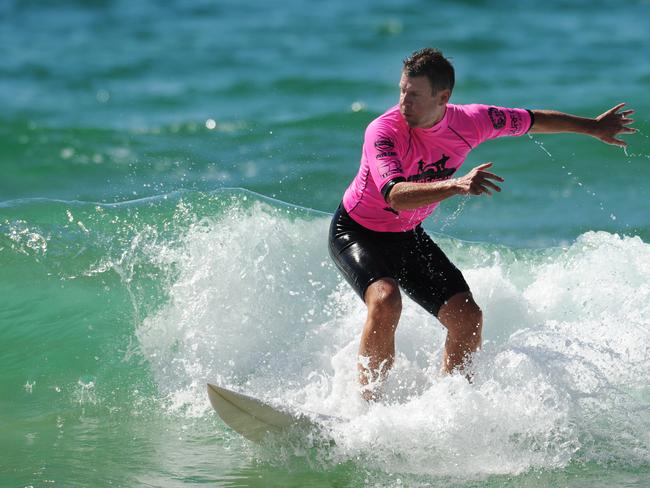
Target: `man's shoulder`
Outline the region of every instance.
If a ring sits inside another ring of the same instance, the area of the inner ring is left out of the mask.
[[[398,134],[405,131],[408,132],[408,126],[404,120],[399,110],[399,106],[395,105],[369,123],[367,130],[370,131],[377,132],[388,132],[392,134]]]
[[[452,116],[463,117],[467,117],[471,118],[473,117],[480,116],[487,106],[483,104],[479,103],[471,103],[469,104],[448,104],[447,107],[450,111]]]
[[[484,123],[486,118],[489,113],[489,106],[479,103],[473,103],[469,104],[448,104],[447,108],[448,112],[448,123],[454,130],[461,133],[466,137],[470,137],[470,135],[476,133]]]

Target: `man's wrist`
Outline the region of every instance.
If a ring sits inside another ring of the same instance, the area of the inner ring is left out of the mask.
[[[458,178],[454,178],[449,180],[448,179],[449,189],[453,194],[454,195],[459,195],[463,193],[462,188],[462,187]]]
[[[598,123],[597,119],[593,118],[588,118],[590,119],[585,119],[584,125],[585,127],[584,133],[591,136],[598,137],[597,134],[597,129]]]

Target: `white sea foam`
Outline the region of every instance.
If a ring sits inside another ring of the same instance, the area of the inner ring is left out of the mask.
[[[325,238],[329,220],[258,202],[248,206],[233,206],[226,213],[196,221],[178,242],[154,245],[157,265],[174,269],[167,305],[144,319],[136,334],[172,410],[196,417],[210,411],[204,384],[213,380],[268,400],[306,410],[334,415],[345,419],[327,426],[336,444],[328,453],[328,463],[361,460],[370,468],[386,472],[449,476],[480,477],[494,473],[518,473],[534,468],[562,468],[572,461],[623,462],[639,466],[650,462],[650,358],[650,246],[638,239],[597,232],[584,234],[569,247],[541,251],[496,249],[486,245],[461,243],[442,237],[439,243],[461,266],[485,314],[485,346],[475,358],[476,379],[471,385],[461,376],[445,377],[438,373],[444,336],[442,326],[406,298],[397,336],[397,356],[383,403],[369,406],[358,395],[355,366],[359,332],[366,314],[362,303],[342,280],[328,259]]]

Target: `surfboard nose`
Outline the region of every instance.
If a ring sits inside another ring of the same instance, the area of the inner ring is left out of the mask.
[[[274,407],[256,398],[215,385],[208,383],[207,388],[210,401],[213,407],[224,422],[234,430],[246,438],[255,442],[260,442],[270,433],[278,433],[291,426],[302,422],[301,418]]]

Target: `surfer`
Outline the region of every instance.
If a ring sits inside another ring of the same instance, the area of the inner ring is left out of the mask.
[[[375,387],[381,384],[393,364],[395,351],[394,337],[402,309],[401,290],[440,321],[447,330],[442,366],[443,372],[465,371],[472,353],[481,347],[483,316],[461,272],[423,230],[421,223],[444,200],[457,195],[490,195],[501,190],[502,178],[491,171],[492,163],[480,164],[461,177],[454,176],[470,151],[486,140],[507,136],[519,136],[529,133],[579,133],[592,136],[610,144],[626,146],[620,135],[637,132],[631,127],[633,110],[625,110],[622,102],[593,119],[549,110],[531,110],[483,105],[457,105],[449,103],[455,80],[454,68],[439,50],[426,48],[415,52],[404,61],[400,82],[399,103],[371,122],[365,132],[359,171],[346,190],[330,226],[329,251],[339,270],[367,306],[367,316],[360,340],[358,368],[363,397],[368,400],[376,399],[378,391]]]

